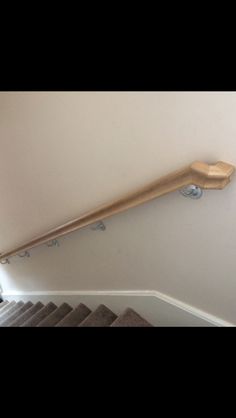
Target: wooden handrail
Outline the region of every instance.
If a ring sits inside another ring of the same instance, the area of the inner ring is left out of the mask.
[[[44,234],[37,237],[10,251],[0,254],[0,260],[3,260],[27,250],[62,236],[106,218],[166,194],[192,184],[196,185],[203,189],[223,189],[230,181],[230,177],[233,173],[235,169],[233,165],[220,161],[214,164],[208,164],[197,161],[182,169],[169,174],[146,186],[119,199],[88,212],[78,218],[51,230]]]

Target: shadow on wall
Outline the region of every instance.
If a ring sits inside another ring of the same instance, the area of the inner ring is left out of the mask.
[[[100,275],[100,269],[106,270],[110,266],[107,262],[108,249],[104,244],[104,235],[102,231],[92,231],[87,228],[59,238],[59,246],[48,247],[46,244],[36,247],[29,251],[31,257],[23,257],[15,256],[10,259],[10,264],[5,264],[1,266],[0,275],[2,287],[4,291],[15,290],[35,291],[42,290],[71,290],[84,288],[89,289],[99,288],[103,285],[105,285],[104,280],[99,280],[99,277],[106,277]],[[109,258],[111,261],[111,253]]]
[[[143,235],[140,231],[147,228],[146,214],[150,211],[152,205],[160,204],[160,201],[147,204],[142,216],[143,207],[133,208],[131,217],[129,212],[125,212],[117,216],[105,220],[106,229],[96,229],[95,224],[59,238],[59,246],[48,247],[46,243],[30,250],[30,257],[24,257],[15,256],[10,259],[10,264],[0,265],[0,280],[4,292],[15,291],[80,290],[104,290],[111,289],[116,290],[147,289],[147,281],[142,279],[147,276],[145,269],[150,252],[148,244],[143,239]],[[153,267],[151,262],[148,267]],[[137,248],[141,245],[141,251]]]

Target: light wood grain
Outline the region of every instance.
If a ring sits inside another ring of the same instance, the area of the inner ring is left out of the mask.
[[[106,218],[129,209],[156,198],[189,185],[194,184],[204,189],[222,189],[230,182],[231,176],[236,169],[233,165],[220,161],[214,164],[208,164],[196,161],[184,168],[167,175],[142,188],[108,204],[104,205],[84,214],[76,219],[68,222],[43,234],[20,246],[4,253],[1,253],[0,260],[3,260],[56,238],[70,233],[81,228],[102,220]]]

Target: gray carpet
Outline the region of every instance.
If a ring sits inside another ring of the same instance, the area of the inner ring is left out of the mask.
[[[16,318],[15,320],[9,319],[10,322],[9,322],[8,326],[13,327],[18,327],[22,325],[28,320],[33,317],[36,313],[44,307],[44,306],[41,302],[37,302],[36,304],[32,306],[23,313]]]
[[[106,327],[111,325],[112,323],[117,317],[111,310],[104,305],[100,305],[95,311],[88,315],[88,316],[80,325],[79,323],[79,327]]]
[[[68,314],[72,309],[67,303],[63,303],[60,307],[57,308],[49,315],[36,326],[40,327],[52,327],[54,326]]]
[[[20,308],[25,304],[21,301],[17,302],[19,303],[14,303],[12,307],[1,315],[0,320],[0,326],[9,318]]]
[[[8,304],[8,301],[7,300],[0,303],[0,312],[2,312],[2,308]]]
[[[132,309],[128,307],[118,316],[110,309],[101,303],[93,312],[85,305],[81,303],[73,309],[69,304],[65,303],[58,306],[51,302],[49,302],[45,307],[41,302],[33,303],[29,301],[25,303],[23,301],[15,302],[4,301],[0,303],[0,327],[84,327],[153,327],[150,323]]]
[[[148,327],[153,326],[149,323],[137,313],[133,310],[131,308],[127,308],[111,325],[111,327],[135,327]]]
[[[57,307],[54,303],[50,302],[49,302],[46,306],[41,309],[30,318],[24,322],[21,326],[22,327],[35,327],[49,315],[56,309],[57,309]]]
[[[73,310],[68,314],[60,321],[56,324],[56,327],[77,327],[91,312],[91,310],[85,305],[81,303]]]
[[[0,312],[2,316],[3,312],[5,313],[11,309],[11,307],[13,307],[16,303],[15,301],[11,301],[9,304],[9,302],[5,305],[4,306],[0,311]]]
[[[3,326],[7,326],[12,323],[11,322],[15,320],[19,317],[25,312],[33,306],[32,302],[28,301],[30,302],[28,302],[24,304],[12,313],[5,321],[0,324]]]

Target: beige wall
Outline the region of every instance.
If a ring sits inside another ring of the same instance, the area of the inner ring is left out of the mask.
[[[2,252],[34,236],[75,217],[83,212],[172,171],[197,159],[208,162],[223,160],[236,164],[236,93],[140,93],[0,93],[0,193],[1,197],[0,214],[0,247]],[[236,286],[236,178],[225,190],[205,192],[203,198],[197,201],[184,198],[177,192],[154,201],[105,221],[107,228],[105,232],[95,232],[87,228],[61,239],[59,248],[48,249],[45,245],[32,250],[30,259],[13,258],[11,265],[1,266],[0,281],[4,290],[40,290],[155,289],[226,320],[236,323],[236,306],[235,302]]]

